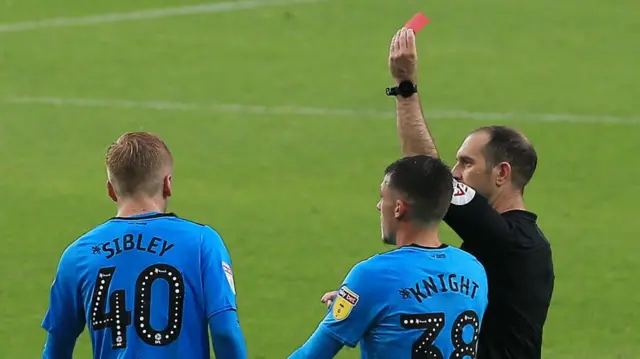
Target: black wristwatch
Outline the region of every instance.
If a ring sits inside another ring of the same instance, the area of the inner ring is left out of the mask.
[[[404,80],[399,83],[398,86],[387,88],[386,91],[387,96],[401,96],[405,98],[411,97],[412,95],[417,93],[417,86],[412,82],[408,80]]]

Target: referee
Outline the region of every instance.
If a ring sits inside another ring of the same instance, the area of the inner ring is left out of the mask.
[[[518,131],[504,126],[490,126],[475,130],[467,137],[457,153],[457,162],[453,170],[455,181],[452,203],[444,220],[464,240],[461,248],[476,256],[485,267],[489,282],[489,303],[481,328],[477,354],[477,359],[541,359],[543,328],[551,300],[555,278],[550,244],[536,224],[537,216],[524,208],[523,192],[536,170],[537,156],[532,144]],[[387,94],[396,97],[397,124],[403,156],[421,155],[439,156],[425,121],[417,93],[417,56],[414,31],[403,28],[397,32],[391,43],[389,65],[395,86],[387,90]]]

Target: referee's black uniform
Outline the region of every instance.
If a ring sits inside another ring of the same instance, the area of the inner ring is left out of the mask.
[[[489,287],[489,303],[481,327],[478,346],[477,359],[541,359],[543,329],[552,295],[555,280],[550,244],[536,224],[537,216],[533,213],[521,210],[508,211],[500,214],[490,205],[486,199],[467,186],[460,184],[456,190],[449,210],[444,220],[463,240],[462,249],[474,255],[484,266],[487,272]]]

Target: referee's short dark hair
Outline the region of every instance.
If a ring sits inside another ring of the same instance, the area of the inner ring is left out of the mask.
[[[409,205],[409,214],[411,219],[426,225],[438,223],[443,219],[449,207],[453,194],[453,177],[449,168],[440,159],[425,155],[418,155],[402,158],[394,162],[386,168],[385,173],[388,177],[388,184],[389,188],[398,192],[402,195]]]
[[[535,172],[537,165],[537,154],[532,144],[522,133],[515,129],[504,126],[488,126],[476,129],[474,132],[485,132],[489,134],[489,140],[484,149],[484,154],[487,168],[491,168],[502,162],[506,162],[510,164],[512,171],[512,184],[523,193],[525,187],[531,180]]]

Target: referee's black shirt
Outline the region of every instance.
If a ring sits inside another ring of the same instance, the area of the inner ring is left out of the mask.
[[[460,237],[463,241],[462,249],[474,255],[484,266],[487,273],[489,286],[489,303],[481,326],[477,354],[477,359],[541,359],[543,329],[552,295],[555,280],[550,244],[536,224],[537,216],[533,213],[521,210],[510,211],[500,214],[489,204],[487,200],[465,185],[457,182],[451,206],[444,220]]]

